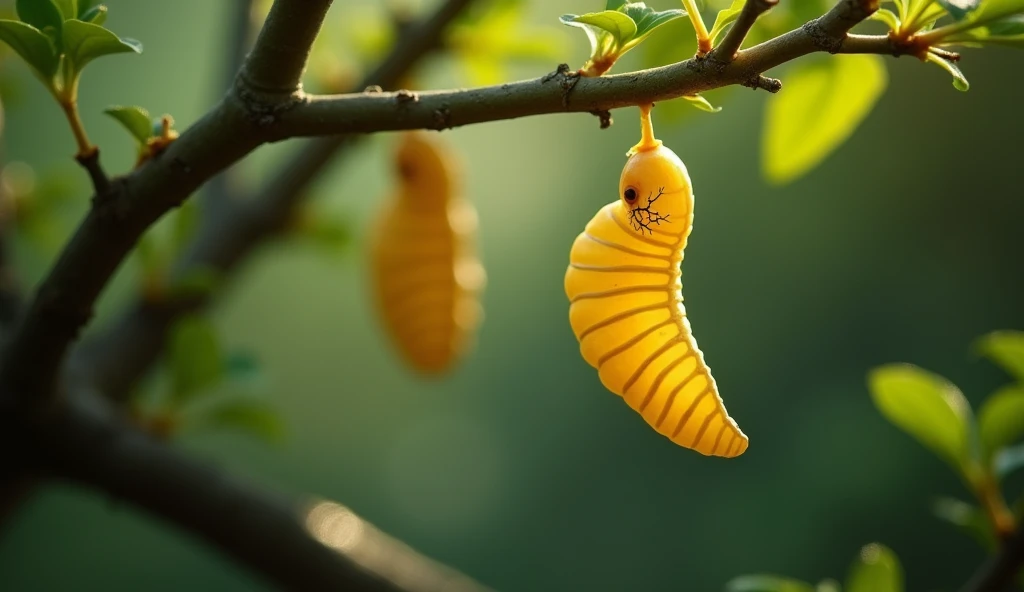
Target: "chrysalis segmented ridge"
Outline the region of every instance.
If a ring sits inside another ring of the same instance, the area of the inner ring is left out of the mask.
[[[565,278],[565,289],[570,302],[570,321],[585,360],[597,369],[603,385],[620,396],[656,430],[680,445],[710,456],[735,457],[745,452],[749,441],[725,410],[717,385],[692,334],[683,303],[680,265],[692,222],[692,196],[686,171],[676,155],[656,141],[648,128],[644,140],[633,149],[620,183],[620,199],[603,207],[574,241]],[[658,204],[673,223],[657,224],[648,229],[629,224],[638,208],[650,207],[651,198],[639,199],[646,195],[660,195]]]

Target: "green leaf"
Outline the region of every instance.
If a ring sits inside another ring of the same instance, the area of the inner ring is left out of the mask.
[[[40,31],[44,31],[49,27],[55,31],[58,39],[64,19],[58,6],[51,0],[16,0],[16,6],[18,17],[22,22],[32,26]]]
[[[597,13],[589,13],[581,15],[566,14],[561,16],[560,20],[563,24],[583,29],[587,35],[591,45],[591,60],[595,61],[605,58],[615,59],[621,52],[623,45],[631,39],[636,32],[636,24],[626,15],[617,11],[607,10]]]
[[[954,498],[946,497],[939,497],[932,503],[932,511],[940,519],[951,524],[963,533],[974,539],[985,549],[990,551],[995,549],[997,545],[996,538],[990,522],[984,512],[979,508],[973,505]]]
[[[626,3],[626,0],[606,0],[606,10],[617,10]]]
[[[197,315],[181,318],[175,325],[170,336],[171,399],[182,401],[192,397],[217,384],[221,379],[224,367],[223,358],[215,329],[208,321]]]
[[[982,0],[937,0],[940,5],[957,21],[964,19],[969,14],[979,8]]]
[[[725,587],[727,592],[814,592],[814,588],[810,584],[797,580],[769,574],[747,575],[738,577],[728,582]]]
[[[893,364],[877,368],[869,374],[869,385],[874,403],[879,410],[889,421],[909,434],[958,469],[964,469],[971,456],[969,448],[971,423],[971,411],[968,403],[959,389],[941,377],[908,364]]]
[[[626,14],[616,11],[603,11],[598,13],[589,13],[578,16],[573,20],[574,22],[595,27],[608,32],[615,38],[619,46],[623,45],[634,37],[638,30],[637,23]]]
[[[998,478],[1002,479],[1018,469],[1024,467],[1024,444],[1017,444],[1019,445],[1002,448],[996,455],[993,463],[995,472]]]
[[[965,92],[969,90],[969,83],[958,67],[952,62],[938,55],[931,51],[927,51],[925,61],[933,63],[943,68],[953,76],[953,86],[958,90]]]
[[[66,56],[71,62],[73,71],[79,72],[91,61],[102,56],[123,53],[142,53],[142,44],[132,39],[119,37],[104,27],[95,24],[73,19],[65,22],[63,30],[63,40]]]
[[[189,427],[194,430],[226,428],[237,430],[271,443],[277,443],[283,440],[286,433],[286,429],[278,411],[271,406],[261,401],[249,399],[232,399],[219,402],[204,409],[202,413],[192,420]]]
[[[138,144],[145,146],[147,141],[151,136],[151,125],[150,116],[147,110],[141,107],[135,106],[111,106],[104,110],[104,113],[108,115],[120,123],[132,136]]]
[[[57,6],[62,14],[64,20],[76,18],[79,14],[77,4],[77,0],[52,0]]]
[[[51,85],[59,63],[59,59],[51,40],[43,33],[34,27],[18,21],[0,20],[0,39],[8,45],[36,71],[44,81]]]
[[[102,6],[101,5],[99,0],[78,0],[78,11],[77,18],[80,20],[88,20],[82,17],[91,10],[98,6]]]
[[[850,569],[845,586],[845,592],[903,592],[903,576],[901,567],[897,557],[890,549],[877,543],[873,543],[863,547]]]
[[[785,91],[769,98],[762,139],[762,168],[768,180],[781,185],[792,181],[808,172],[851,135],[858,125],[870,112],[886,87],[888,80],[884,62],[880,57],[869,55],[838,55],[819,62],[799,62],[789,70],[784,79]]]
[[[98,25],[103,25],[106,20],[108,10],[105,5],[96,5],[81,13],[78,20],[80,20]]]
[[[719,11],[709,34],[713,44],[716,44],[719,36],[724,32],[726,28],[736,20],[741,12],[746,0],[733,0],[729,7]]]
[[[979,435],[983,448],[984,458],[987,462],[1001,449],[1019,440],[1024,434],[1024,386],[1009,386],[999,390],[991,396],[982,404],[978,416]]]
[[[885,23],[891,31],[895,31],[899,30],[901,22],[897,15],[888,9],[879,9],[869,16],[870,19],[879,21]]]
[[[1001,367],[1018,381],[1024,383],[1024,332],[1006,330],[993,332],[980,338],[975,344],[975,349],[993,362]]]
[[[717,113],[721,111],[723,107],[713,107],[709,101],[699,94],[694,95],[684,95],[683,98],[691,103],[695,107],[703,111],[711,113]]]
[[[659,12],[649,7],[643,2],[632,2],[624,4],[621,9],[636,25],[636,30],[629,45],[634,46],[648,36],[657,28],[675,19],[687,16],[686,11],[681,9],[672,9]]]

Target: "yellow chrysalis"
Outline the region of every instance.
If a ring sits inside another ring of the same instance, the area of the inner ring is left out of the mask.
[[[641,107],[642,140],[631,149],[619,181],[619,200],[602,207],[572,244],[564,288],[570,301],[570,321],[585,360],[597,369],[603,385],[620,396],[654,428],[677,444],[710,456],[735,457],[746,451],[749,441],[725,410],[715,381],[693,337],[683,303],[680,266],[692,222],[694,199],[687,169],[675,153],[654,138],[649,105]]]
[[[482,318],[482,311],[478,299],[486,280],[484,271],[476,255],[475,243],[477,216],[472,204],[460,197],[453,157],[436,139],[417,131],[402,134],[396,156],[399,185],[395,199],[385,206],[374,230],[371,249],[373,282],[378,309],[388,332],[404,359],[417,370],[425,374],[438,374],[447,370],[472,343],[474,333]]]

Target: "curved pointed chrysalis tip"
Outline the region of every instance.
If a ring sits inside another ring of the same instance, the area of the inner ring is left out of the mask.
[[[639,105],[641,116],[641,140],[627,152],[627,158],[638,152],[654,150],[661,146],[662,142],[654,137],[653,127],[651,117],[651,111],[653,104]]]

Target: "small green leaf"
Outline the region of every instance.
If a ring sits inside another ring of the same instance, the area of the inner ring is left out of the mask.
[[[970,460],[969,439],[971,424],[971,413],[969,404],[959,390],[943,378],[908,364],[893,364],[877,368],[869,374],[869,384],[872,397],[877,408],[889,421],[909,434],[956,468],[962,470]]]
[[[681,9],[672,9],[659,12],[649,7],[643,2],[630,2],[622,6],[621,10],[635,22],[636,28],[633,38],[627,45],[634,46],[648,36],[657,28],[675,19],[687,16],[686,11]]]
[[[79,19],[85,22],[92,23],[98,25],[103,25],[106,21],[108,9],[105,5],[100,4],[92,7],[80,14]]]
[[[223,372],[223,358],[215,329],[208,321],[198,316],[187,316],[178,321],[172,330],[170,338],[171,392],[172,399],[182,401],[192,397],[217,384],[221,379]]]
[[[249,399],[230,399],[210,406],[191,421],[189,427],[193,430],[225,428],[237,430],[271,443],[277,443],[283,440],[286,433],[286,429],[278,411],[271,406],[261,401]]]
[[[845,592],[903,592],[903,576],[901,567],[897,557],[891,550],[884,546],[876,543],[872,543],[863,547],[850,569],[845,586]]]
[[[998,478],[1002,479],[1018,469],[1024,467],[1024,444],[1017,444],[1019,445],[1002,448],[996,455],[993,463],[995,472]]]
[[[136,106],[111,106],[104,110],[104,113],[110,116],[120,123],[132,136],[138,144],[144,146],[151,135],[150,115],[146,109]]]
[[[44,81],[51,85],[59,63],[59,59],[55,49],[49,37],[34,27],[18,21],[0,20],[0,39],[8,45],[34,69]]]
[[[964,19],[969,14],[977,9],[981,5],[981,0],[938,0],[938,3],[957,21]]]
[[[123,53],[142,53],[142,44],[132,39],[119,37],[104,27],[95,24],[73,19],[65,22],[63,30],[63,42],[67,58],[71,61],[72,67],[75,72],[79,72],[92,60],[102,56]]]
[[[813,168],[850,136],[863,119],[868,115],[887,86],[888,80],[884,62],[880,57],[871,55],[836,55],[823,61],[800,62],[790,69],[784,79],[786,91],[769,98],[762,139],[762,168],[768,180],[779,185],[793,181]]]
[[[870,19],[880,21],[886,24],[891,31],[898,31],[901,24],[899,17],[894,13],[887,9],[879,9],[869,16]]]
[[[101,5],[99,0],[78,0],[78,11],[77,18],[80,20],[87,21],[87,19],[83,16],[96,7]]]
[[[994,550],[998,544],[990,521],[981,509],[973,505],[954,498],[946,497],[939,497],[932,503],[932,511],[940,519],[951,524],[963,533],[974,539],[986,550]]]
[[[16,0],[16,6],[18,17],[22,22],[32,26],[40,31],[45,31],[47,27],[53,28],[59,38],[64,19],[58,6],[51,0]]]
[[[709,101],[699,94],[693,95],[684,95],[683,98],[691,103],[695,107],[703,111],[711,113],[717,113],[721,111],[723,107],[713,107]]]
[[[717,44],[717,39],[725,32],[726,28],[736,20],[741,12],[746,0],[733,0],[729,7],[719,11],[716,18],[709,35],[713,44]]]
[[[797,580],[769,574],[747,575],[738,577],[728,582],[725,587],[727,592],[814,592],[814,588],[810,584]]]
[[[606,10],[617,10],[627,2],[624,0],[606,0]]]
[[[1007,330],[993,332],[979,339],[975,344],[975,349],[996,364],[1000,366],[1008,373],[1017,380],[1024,383],[1024,332]]]
[[[953,76],[953,86],[958,90],[965,92],[969,90],[969,83],[956,64],[928,50],[925,61],[936,64],[944,69]]]
[[[52,0],[57,6],[62,14],[64,20],[76,18],[79,14],[77,4],[77,0]]]
[[[630,40],[636,35],[638,28],[634,20],[624,13],[616,11],[604,11],[597,13],[589,13],[575,17],[573,22],[592,26],[608,32],[617,42],[620,47]]]
[[[982,405],[978,415],[979,436],[983,446],[984,458],[989,460],[1001,449],[1019,440],[1024,434],[1024,386],[1009,386],[999,390],[987,399]]]

